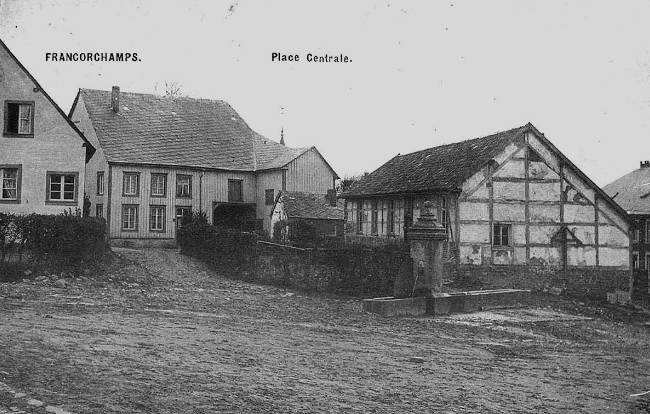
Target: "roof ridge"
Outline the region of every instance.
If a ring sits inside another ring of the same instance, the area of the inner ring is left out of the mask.
[[[517,127],[502,131],[497,132],[484,136],[466,139],[459,141],[446,144],[437,145],[408,153],[402,154],[398,154],[394,157],[391,160],[397,157],[401,157],[411,155],[430,150],[444,147],[451,146],[478,140],[487,138],[503,134],[511,133],[517,130],[522,130],[529,129],[532,124],[528,123],[527,124]]]
[[[163,100],[180,100],[197,101],[216,102],[221,103],[227,105],[234,110],[228,103],[228,102],[222,99],[204,98],[199,98],[187,96],[169,97],[162,95],[152,94],[154,93],[135,92],[120,90],[120,94],[134,95],[137,96],[150,97]],[[103,89],[87,88],[79,88],[80,91],[99,92],[110,94],[113,92]]]

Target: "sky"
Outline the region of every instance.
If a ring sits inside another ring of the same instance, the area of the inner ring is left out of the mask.
[[[278,141],[283,127],[287,145],[295,147],[316,146],[341,177],[372,171],[397,154],[487,135],[531,122],[596,183],[602,186],[633,170],[650,157],[650,24],[650,0],[608,1],[374,1],[157,1],[0,0],[0,37],[65,112],[70,109],[78,88],[107,89],[116,84],[124,91],[151,93],[164,91],[164,82],[177,82],[186,96],[227,100],[255,131]],[[46,52],[138,52],[140,62],[46,62]],[[351,63],[307,63],[306,53],[349,56]],[[300,62],[272,62],[271,53],[300,54]]]

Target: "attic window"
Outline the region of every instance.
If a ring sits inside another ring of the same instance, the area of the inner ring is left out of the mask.
[[[33,137],[34,111],[34,103],[32,102],[5,101],[5,117],[4,136],[27,137]]]

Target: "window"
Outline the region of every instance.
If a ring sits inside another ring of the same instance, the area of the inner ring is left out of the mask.
[[[394,234],[395,230],[394,222],[395,202],[394,200],[389,200],[388,202],[387,217],[387,230],[388,234]]]
[[[166,193],[166,183],[167,175],[159,173],[152,173],[151,176],[151,189],[150,189],[152,197],[165,197]]]
[[[165,232],[165,206],[150,206],[150,231],[155,232]]]
[[[357,233],[362,233],[363,231],[363,202],[358,200],[357,205]]]
[[[137,231],[138,227],[138,205],[122,205],[122,230],[129,231]]]
[[[8,165],[6,166],[0,166],[0,202],[18,202],[20,198],[20,182],[21,170],[19,165]]]
[[[645,238],[644,242],[647,244],[650,244],[650,220],[645,219]]]
[[[97,195],[103,195],[104,193],[104,172],[102,171],[98,172],[97,173]]]
[[[645,258],[645,270],[649,270],[650,272],[650,253],[646,253]]]
[[[77,181],[78,173],[69,173],[47,172],[47,196],[46,201],[59,202],[76,202],[77,198]]]
[[[640,238],[640,222],[638,221],[634,221],[633,236],[633,242],[638,243]]]
[[[632,266],[634,270],[638,270],[639,268],[639,252],[633,252],[632,255]]]
[[[139,196],[139,173],[131,172],[125,172],[123,176],[123,196]]]
[[[243,202],[242,189],[242,180],[234,180],[228,179],[228,202]]]
[[[273,205],[275,201],[274,198],[274,189],[269,189],[265,190],[265,204],[268,205]]]
[[[493,246],[510,246],[509,241],[510,225],[506,224],[493,224]]]
[[[102,218],[103,216],[103,204],[96,204],[96,209],[95,216],[99,218]]]
[[[186,175],[178,174],[176,178],[176,197],[182,197],[191,198],[192,191],[191,186],[192,188],[192,176]]]
[[[5,104],[5,121],[4,136],[20,136],[33,137],[34,109],[34,102],[15,102],[7,101]]]
[[[371,203],[371,233],[375,236],[378,232],[378,208],[377,201],[373,200]]]
[[[441,202],[441,213],[440,222],[442,226],[446,229],[447,229],[447,201],[446,197],[442,197]]]

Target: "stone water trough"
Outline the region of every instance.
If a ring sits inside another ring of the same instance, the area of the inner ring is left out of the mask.
[[[530,304],[531,294],[530,290],[508,289],[497,289],[447,293],[433,293],[431,297],[420,297],[402,298],[386,297],[363,300],[363,311],[374,313],[387,317],[402,316],[445,315],[452,313],[464,313],[492,309],[520,307]]]
[[[442,282],[444,278],[444,270],[442,254],[442,242],[447,239],[446,229],[438,222],[433,210],[433,204],[429,201],[425,201],[420,216],[417,222],[408,228],[407,238],[409,245],[412,268],[408,270],[413,280],[411,284],[412,288],[404,292],[394,291],[396,296],[409,296],[403,298],[385,297],[363,300],[363,311],[379,314],[386,317],[397,316],[445,315],[452,313],[471,312],[482,310],[521,306],[530,303],[531,290],[508,289],[486,290],[446,293],[442,292]],[[398,278],[403,278],[404,274],[399,273]]]

